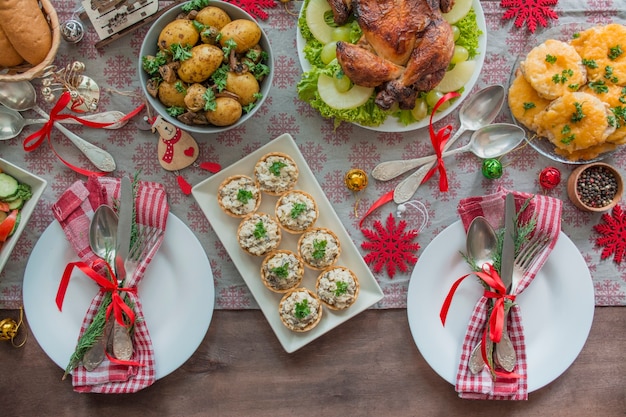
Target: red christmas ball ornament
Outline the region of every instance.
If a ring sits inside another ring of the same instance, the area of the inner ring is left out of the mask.
[[[561,175],[560,171],[556,168],[551,166],[543,169],[540,174],[539,178],[540,184],[544,189],[549,190],[553,189],[559,184],[561,179]]]

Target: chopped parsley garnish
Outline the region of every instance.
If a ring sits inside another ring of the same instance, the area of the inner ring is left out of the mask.
[[[592,81],[588,83],[589,87],[596,93],[608,93],[609,91],[608,87],[603,80],[598,80],[600,81]]]
[[[326,240],[319,240],[315,239],[313,242],[313,253],[312,255],[314,259],[320,259],[324,258],[326,250],[327,242]]]
[[[564,125],[564,126],[561,131],[561,134],[564,135],[561,139],[561,142],[565,144],[569,144],[571,142],[575,139],[575,135],[573,134],[569,134],[571,133],[571,129],[569,125]]]
[[[598,65],[596,61],[592,59],[587,59],[583,58],[582,61],[583,65],[591,69],[595,69],[598,68]]]
[[[573,91],[577,91],[579,88],[579,84],[569,84],[568,86],[568,90],[569,89]]]
[[[582,104],[578,102],[575,102],[574,104],[576,111],[572,114],[571,119],[572,122],[578,122],[582,120],[585,116],[585,115],[582,110]]]
[[[178,61],[184,61],[192,57],[191,49],[192,47],[191,45],[187,45],[183,46],[179,44],[173,44],[169,47],[172,54],[173,60]]]
[[[214,92],[212,88],[207,88],[203,95],[203,99],[205,100],[204,110],[207,111],[214,111],[216,108],[216,97]]]
[[[243,203],[243,204],[247,204],[249,200],[253,198],[254,197],[252,192],[244,189],[239,189],[237,195],[237,200]]]
[[[614,60],[616,59],[623,54],[623,51],[620,45],[616,45],[616,46],[610,48],[609,53],[608,55],[609,59]]]
[[[290,214],[291,218],[295,219],[296,218],[303,212],[307,209],[307,205],[304,203],[295,203],[292,208],[290,212]]]
[[[178,106],[171,106],[166,109],[166,111],[170,116],[175,117],[185,113],[185,108]]]
[[[552,64],[556,63],[557,59],[557,57],[553,55],[549,54],[547,54],[545,58],[545,61],[551,64]]]
[[[267,232],[264,226],[264,225],[263,221],[259,221],[259,222],[255,224],[255,229],[253,233],[255,238],[259,239],[266,236]]]
[[[175,86],[176,91],[182,94],[186,94],[187,90],[184,85],[182,81],[178,80],[175,83],[174,88]]]
[[[335,296],[339,296],[346,293],[348,288],[348,283],[347,283],[343,281],[339,281],[337,282],[336,283],[336,288],[334,292]]]
[[[272,164],[269,168],[269,170],[272,174],[276,176],[280,176],[280,171],[282,168],[287,166],[287,164],[281,161],[276,161],[272,163]]]
[[[305,299],[300,302],[296,303],[295,307],[295,311],[294,313],[296,318],[300,319],[300,320],[305,318],[306,317],[311,314],[307,299]]]
[[[626,107],[621,106],[617,106],[610,109],[614,116],[616,120],[615,121],[615,127],[618,128],[626,124]]]
[[[165,65],[167,62],[167,57],[163,51],[159,51],[156,55],[152,57],[144,56],[142,58],[142,67],[148,74],[153,75],[159,72],[159,67]]]
[[[524,102],[523,105],[524,110],[528,110],[536,107],[536,104],[533,102]]]
[[[225,44],[222,48],[223,52],[225,57],[228,57],[230,55],[231,51],[235,50],[237,46],[237,43],[232,39],[228,39],[225,43]]]
[[[605,69],[605,73],[604,78],[609,80],[614,83],[618,83],[618,81],[619,81],[617,77],[613,75],[613,67],[609,66],[606,66]]]
[[[275,275],[280,278],[287,278],[289,270],[289,263],[287,262],[285,263],[279,267],[272,268],[271,271]]]
[[[565,69],[559,75],[558,73],[553,75],[552,80],[555,84],[564,84],[570,77],[574,75],[573,70],[569,69]]]
[[[217,88],[218,92],[220,92],[225,89],[226,85],[227,75],[229,71],[229,65],[222,65],[215,71],[211,77]]]

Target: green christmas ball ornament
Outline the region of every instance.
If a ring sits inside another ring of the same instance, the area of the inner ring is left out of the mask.
[[[503,173],[503,168],[501,162],[497,159],[490,158],[492,159],[487,159],[483,160],[482,167],[482,175],[488,179],[497,179],[501,177]]]

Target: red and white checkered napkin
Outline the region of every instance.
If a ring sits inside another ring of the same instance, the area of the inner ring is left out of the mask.
[[[146,320],[143,315],[141,302],[138,295],[131,292],[126,292],[130,302],[135,304],[136,320],[134,326],[133,345],[134,351],[131,361],[139,363],[143,366],[122,365],[113,363],[106,358],[99,367],[89,373],[81,364],[72,373],[74,390],[78,392],[113,393],[132,393],[151,385],[155,381],[154,354]],[[120,179],[93,176],[89,178],[86,184],[81,181],[76,182],[64,192],[52,208],[55,217],[62,227],[68,240],[80,259],[89,265],[98,258],[90,249],[88,235],[89,225],[95,209],[102,204],[113,205],[113,201],[120,199]],[[137,224],[156,227],[165,230],[169,208],[165,188],[159,183],[139,182],[135,202]],[[146,268],[162,242],[162,236],[157,245],[140,264],[134,275],[127,280],[126,287],[135,287],[143,276]],[[80,335],[87,329],[103,300],[104,292],[100,291],[93,299],[82,323]]]
[[[483,295],[475,305],[464,340],[456,382],[456,390],[461,398],[476,399],[497,399],[524,400],[528,398],[527,383],[527,362],[521,310],[517,304],[510,308],[508,323],[508,334],[513,343],[517,356],[517,364],[513,372],[519,375],[519,378],[498,378],[494,381],[486,365],[481,373],[474,375],[469,369],[469,360],[471,352],[481,338],[487,321],[489,299]],[[524,222],[535,216],[537,220],[536,230],[551,237],[551,244],[538,256],[537,260],[521,279],[514,291],[515,295],[521,293],[532,281],[547,259],[557,241],[560,231],[562,201],[551,197],[518,192],[514,192],[517,211],[527,199],[532,198],[528,207],[520,216],[520,222]],[[503,226],[505,198],[510,191],[500,188],[494,194],[476,197],[471,197],[461,200],[457,208],[466,231],[475,216],[483,216],[496,228]]]

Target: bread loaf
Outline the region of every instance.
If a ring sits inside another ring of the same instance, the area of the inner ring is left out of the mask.
[[[24,60],[33,65],[38,65],[46,58],[52,46],[52,33],[45,16],[39,5],[38,0],[0,0],[0,24],[11,44],[14,48]]]
[[[0,29],[0,67],[12,67],[21,64],[24,60],[21,55],[17,52],[10,42],[1,26]]]

